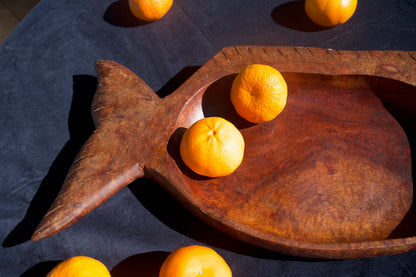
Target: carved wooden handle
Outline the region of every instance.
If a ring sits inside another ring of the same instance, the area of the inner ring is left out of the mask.
[[[144,175],[143,169],[140,163],[140,148],[130,145],[137,142],[133,140],[126,140],[133,128],[132,114],[140,113],[142,104],[157,101],[158,97],[142,80],[133,73],[120,65],[111,61],[97,61],[97,68],[99,79],[99,85],[92,106],[92,113],[96,129],[83,147],[72,165],[61,190],[52,206],[32,236],[32,240],[36,241],[57,233],[66,228],[87,214],[105,201],[121,189],[136,179]]]

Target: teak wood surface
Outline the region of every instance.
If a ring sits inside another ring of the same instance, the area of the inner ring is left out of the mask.
[[[396,51],[352,51],[297,47],[251,46],[226,47],[204,65],[172,94],[160,99],[134,72],[113,61],[98,61],[96,65],[99,83],[92,105],[92,113],[96,129],[86,143],[73,163],[59,195],[32,236],[35,241],[51,236],[65,229],[101,204],[118,191],[140,177],[152,178],[162,185],[186,207],[209,224],[243,241],[290,255],[316,258],[339,259],[391,255],[416,249],[416,233],[415,208],[413,204],[412,159],[416,144],[416,52]],[[243,163],[233,174],[220,178],[208,178],[195,174],[184,165],[178,153],[180,139],[185,129],[197,120],[209,116],[221,116],[235,124],[242,132],[246,145]],[[236,114],[229,99],[229,91],[235,75],[247,65],[255,63],[268,64],[281,71],[288,84],[288,101],[283,113],[268,123],[254,124],[245,121]]]

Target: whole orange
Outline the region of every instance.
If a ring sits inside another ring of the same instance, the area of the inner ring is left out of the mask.
[[[231,101],[237,113],[249,122],[258,123],[269,121],[273,119],[282,112],[286,104],[287,98],[287,85],[285,80],[279,71],[272,67],[267,65],[257,64],[252,64],[241,70],[232,83],[230,98],[231,96]]]
[[[214,250],[208,247],[196,245],[192,245],[179,248],[170,254],[164,262],[160,270],[159,277],[194,277],[198,276],[215,277],[232,277],[232,274],[231,270],[223,258]]]
[[[173,0],[129,0],[129,6],[132,13],[138,18],[145,21],[154,21],[159,19],[165,15],[169,10],[172,6]]]
[[[80,277],[111,277],[110,273],[104,264],[97,260],[93,258],[84,256],[74,256],[60,263],[51,270],[46,277],[71,277],[75,276]]]
[[[305,0],[305,11],[309,18],[317,24],[326,27],[332,27],[337,25],[342,24],[349,20],[355,12],[357,4],[357,0]]]
[[[230,122],[220,117],[207,117],[196,122],[185,131],[181,140],[180,147],[180,154],[183,161],[190,169],[199,174],[210,177],[219,177],[228,175],[235,171],[241,163],[243,158],[245,145],[243,137],[239,130]]]

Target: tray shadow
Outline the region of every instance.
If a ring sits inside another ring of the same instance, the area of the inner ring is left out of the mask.
[[[24,217],[8,235],[3,242],[3,247],[12,247],[27,241],[31,239],[32,234],[50,207],[57,196],[68,172],[71,165],[77,154],[94,130],[94,126],[90,110],[92,99],[97,86],[97,78],[89,75],[73,75],[73,96],[68,119],[68,125],[70,137],[50,167],[48,173],[43,179],[35,195],[32,200]]]
[[[408,212],[400,224],[396,228],[388,238],[402,238],[416,236],[416,189],[415,185],[416,167],[416,87],[409,85],[405,83],[385,78],[377,77],[369,77],[368,82],[375,95],[380,98],[384,106],[396,120],[400,125],[406,134],[410,145],[412,166],[413,192],[413,202]]]

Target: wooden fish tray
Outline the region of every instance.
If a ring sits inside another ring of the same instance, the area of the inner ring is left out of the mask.
[[[338,259],[391,255],[416,249],[416,209],[413,203],[412,156],[416,151],[416,52],[396,51],[352,51],[297,47],[253,46],[225,47],[173,93],[160,99],[141,79],[128,69],[113,61],[97,61],[99,84],[92,105],[92,113],[96,129],[75,159],[59,195],[33,235],[35,241],[48,237],[65,229],[101,204],[122,188],[141,177],[152,178],[163,186],[187,208],[209,224],[245,242],[290,255],[315,258]],[[195,174],[184,165],[178,152],[180,139],[185,129],[197,120],[209,116],[221,116],[235,124],[242,132],[246,145],[243,163],[232,175],[219,178],[208,178]],[[247,65],[252,63],[268,64],[281,71],[288,84],[288,102],[283,112],[275,119],[267,123],[253,124],[244,120],[236,114],[229,99],[230,88],[235,75]]]

